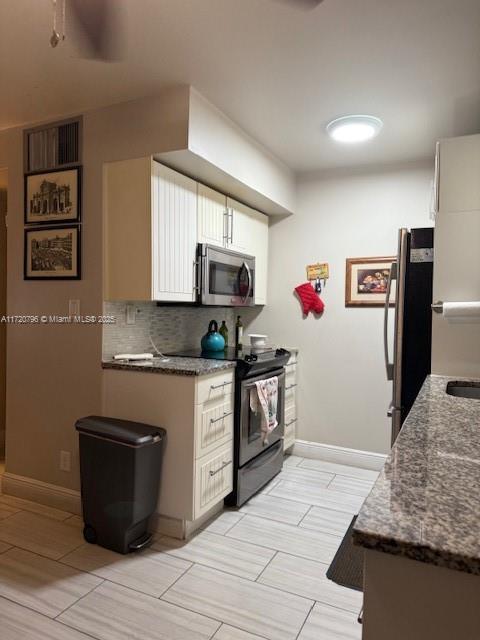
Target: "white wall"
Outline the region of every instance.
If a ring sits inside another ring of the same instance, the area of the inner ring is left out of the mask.
[[[247,134],[196,91],[192,88],[190,92],[189,127],[188,149],[204,159],[228,176],[234,176],[237,181],[248,188],[251,193],[258,193],[285,211],[293,213],[296,209],[296,192],[295,177],[292,170]],[[242,194],[231,194],[242,199]],[[251,206],[259,206],[255,202],[251,202]]]
[[[306,176],[300,181],[298,189],[298,207],[296,215],[271,225],[269,277],[269,305],[254,319],[250,329],[268,333],[273,343],[300,348],[298,400],[299,408],[298,438],[323,443],[379,452],[389,451],[390,427],[386,414],[391,394],[391,385],[385,378],[382,334],[383,310],[379,308],[344,308],[345,262],[346,257],[383,256],[396,254],[398,227],[432,226],[429,216],[430,187],[434,167],[416,164],[399,167],[388,167],[369,173],[340,172],[322,176]],[[293,292],[295,286],[306,281],[305,265],[319,261],[330,263],[330,279],[322,296],[326,306],[324,317],[303,319],[300,304]]]

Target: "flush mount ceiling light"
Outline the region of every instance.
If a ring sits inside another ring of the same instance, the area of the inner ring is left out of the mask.
[[[380,131],[383,125],[382,121],[377,117],[366,115],[353,115],[336,118],[327,125],[326,130],[329,136],[335,141],[345,143],[360,143],[374,138]]]

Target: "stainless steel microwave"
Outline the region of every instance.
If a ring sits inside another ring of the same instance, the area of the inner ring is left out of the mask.
[[[226,249],[206,244],[199,244],[197,256],[199,269],[197,270],[199,301],[202,305],[213,306],[255,306],[255,257]]]

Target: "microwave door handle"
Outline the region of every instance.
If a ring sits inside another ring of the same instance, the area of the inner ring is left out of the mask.
[[[246,261],[244,261],[242,266],[246,269],[248,280],[248,289],[244,299],[243,300],[244,303],[246,303],[251,293],[252,289],[252,280],[251,271]]]
[[[393,262],[390,270],[387,287],[384,311],[384,351],[387,380],[393,380],[393,373],[394,365],[390,361],[388,342],[388,323],[390,302],[392,285],[392,281],[397,278],[397,263]]]

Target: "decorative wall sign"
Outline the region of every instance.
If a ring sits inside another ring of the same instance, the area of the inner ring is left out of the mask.
[[[76,222],[80,221],[81,205],[81,167],[69,169],[31,174],[25,176],[25,224],[41,224],[46,223],[51,224],[71,222]]]
[[[24,277],[26,280],[81,279],[81,256],[80,225],[72,225],[71,226],[30,228],[25,228],[24,265]]]
[[[317,264],[307,265],[306,269],[307,271],[307,280],[311,280],[310,281],[319,279],[321,280],[325,280],[329,278],[329,267],[328,263],[315,263]]]
[[[396,258],[397,257],[349,258],[346,261],[346,273],[345,306],[350,307],[363,306],[367,307],[384,306],[386,301],[387,288],[391,267]],[[390,295],[390,306],[395,305],[395,281],[392,281],[392,289]]]

